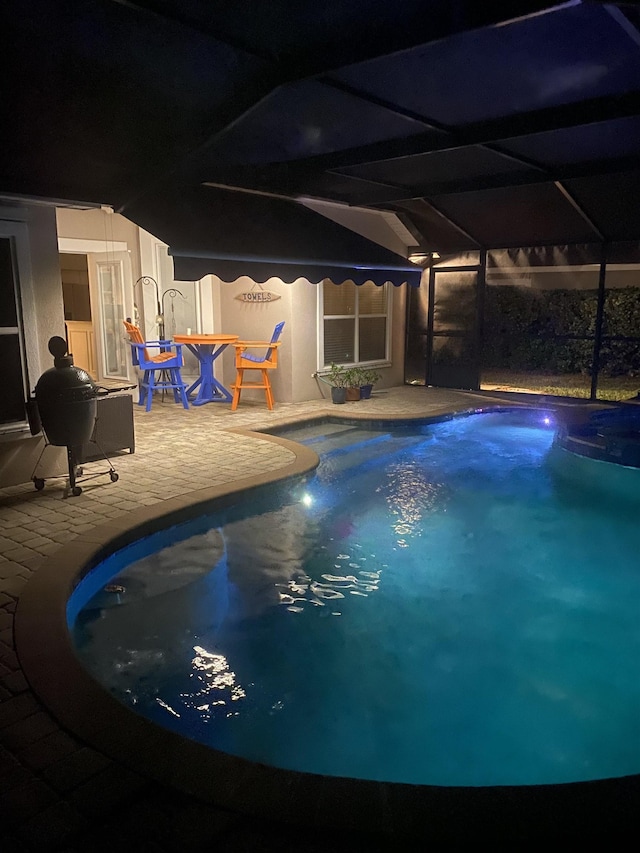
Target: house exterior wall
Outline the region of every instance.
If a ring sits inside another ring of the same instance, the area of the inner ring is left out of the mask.
[[[222,326],[215,331],[239,335],[242,340],[269,341],[275,326],[280,320],[286,323],[281,337],[282,345],[279,352],[279,368],[270,376],[275,400],[282,402],[294,402],[294,383],[293,378],[295,359],[292,343],[293,308],[300,281],[290,285],[277,278],[270,279],[261,287],[266,291],[279,296],[279,299],[269,302],[244,302],[236,298],[239,294],[261,288],[251,278],[243,277],[232,283],[225,283],[213,275],[214,286],[219,292],[220,317],[219,322]],[[228,386],[235,380],[234,349],[230,346],[223,356],[224,384]],[[242,391],[242,399],[264,400],[264,391]],[[296,317],[300,314],[296,305]],[[300,368],[296,364],[296,373]]]
[[[318,325],[318,287],[304,278],[288,284],[277,278],[271,279],[261,286],[281,297],[270,303],[250,303],[238,301],[236,295],[259,287],[251,278],[243,277],[232,283],[223,282],[211,274],[197,283],[200,318],[199,328],[194,331],[238,334],[243,339],[261,340],[270,337],[276,323],[284,319],[285,325],[279,357],[279,367],[272,378],[275,400],[282,402],[297,402],[329,396],[328,386],[312,376],[317,371]],[[120,215],[98,210],[59,209],[57,213],[58,233],[60,237],[101,241],[108,252],[110,243],[126,244],[130,253],[134,285],[141,276],[151,276],[158,282],[161,291],[173,286],[180,288],[180,282],[169,281],[158,264],[159,247],[165,246],[159,240]],[[402,382],[404,373],[405,288],[393,288],[392,333],[392,367],[382,368],[378,387],[388,387]],[[327,215],[383,245],[401,253],[404,247],[398,236],[377,216],[350,216],[349,210],[331,208]],[[138,287],[135,294],[147,335],[155,336],[155,295],[152,287]],[[235,379],[234,350],[229,346],[215,365],[223,384],[229,387]],[[245,399],[265,399],[262,391],[244,391]],[[197,368],[190,360],[186,367],[187,375]]]
[[[46,206],[26,205],[0,209],[0,218],[24,230],[24,240],[20,239],[17,246],[22,309],[25,331],[24,344],[28,374],[28,391],[32,392],[40,375],[54,365],[48,349],[48,341],[53,335],[65,336],[62,288],[58,258],[55,209]],[[23,433],[0,435],[0,488],[25,482],[30,479],[35,464],[44,446],[43,434],[33,437],[26,428]],[[38,471],[40,477],[57,476],[66,469],[66,452],[64,448],[48,447],[43,456]]]
[[[330,396],[329,387],[314,376],[318,368],[318,287],[303,278],[289,284],[277,278],[270,279],[261,287],[281,298],[267,302],[244,302],[237,299],[239,294],[260,288],[252,279],[245,277],[231,283],[221,282],[216,276],[211,276],[211,289],[218,297],[211,300],[211,304],[219,306],[215,316],[203,319],[203,331],[237,334],[244,340],[269,340],[277,322],[285,320],[279,357],[279,367],[272,377],[275,400],[284,403],[305,401]],[[402,383],[404,378],[404,339],[406,304],[405,288],[392,288],[392,311],[391,366],[380,369],[381,377],[378,388],[390,387]],[[227,387],[235,380],[234,350],[230,346],[222,356],[222,381]],[[264,400],[263,391],[243,391],[243,399]]]
[[[120,215],[100,209],[82,210],[23,204],[0,207],[0,220],[18,223],[24,235],[20,268],[22,301],[25,320],[25,347],[31,392],[40,374],[53,365],[47,346],[52,335],[65,336],[63,293],[60,272],[58,238],[87,242],[86,251],[107,252],[117,243],[119,251],[125,246],[131,258],[132,288],[143,274],[161,278],[155,255],[157,240]],[[207,276],[196,284],[200,318],[198,331],[237,333],[241,339],[269,340],[276,322],[285,321],[279,358],[279,369],[271,376],[276,403],[299,402],[329,396],[329,387],[315,376],[318,365],[318,287],[303,278],[289,284],[272,277],[262,287],[281,297],[271,302],[256,303],[239,301],[237,295],[261,287],[247,277],[228,284],[213,276]],[[32,437],[26,428],[18,434],[0,436],[0,488],[28,481],[44,444],[43,435]],[[405,288],[393,288],[391,367],[382,368],[378,389],[402,383],[404,370]],[[65,448],[48,447],[41,461],[37,474],[42,477],[63,476],[66,470]],[[228,388],[235,379],[234,350],[229,346],[217,364],[223,382]],[[152,315],[155,296],[151,291],[140,294],[138,286],[136,293]],[[263,391],[243,391],[243,398],[264,402]]]
[[[296,309],[292,311],[292,320],[287,338],[291,340],[292,360],[292,400],[296,402],[317,399],[325,395],[324,390],[328,386],[323,386],[313,376],[317,368],[318,327],[317,320],[318,287],[305,279],[296,281],[292,286],[292,302]]]
[[[52,357],[48,350],[48,342],[51,336],[56,335],[65,336],[63,298],[58,256],[55,211],[51,208],[34,206],[29,208],[28,223],[31,260],[31,272],[36,313],[38,352],[38,361],[36,365],[29,364],[30,379],[32,387],[42,371],[52,366]],[[31,334],[27,325],[26,339],[27,351],[29,352]],[[34,378],[33,366],[36,366],[36,373]]]
[[[66,208],[58,208],[56,212],[57,230],[58,237],[80,240],[93,240],[97,245],[90,250],[106,252],[112,251],[113,243],[126,243],[131,258],[132,272],[134,282],[141,276],[140,246],[139,235],[140,229],[132,222],[119,214],[108,212],[102,209],[82,210]]]
[[[391,324],[392,322],[391,353],[392,365],[388,368],[380,370],[381,379],[376,388],[382,388],[391,387],[403,384],[404,380],[405,340],[407,293],[407,285],[400,287],[393,287],[392,313]]]

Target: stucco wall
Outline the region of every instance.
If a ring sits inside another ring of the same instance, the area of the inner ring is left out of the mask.
[[[279,367],[272,377],[275,400],[282,402],[298,402],[330,396],[329,387],[314,377],[317,367],[318,327],[318,286],[300,278],[291,285],[273,277],[261,287],[281,298],[269,302],[249,303],[238,300],[237,295],[259,288],[251,279],[244,277],[232,283],[221,282],[216,276],[210,276],[212,295],[210,304],[215,307],[215,316],[209,317],[203,315],[203,329],[235,334],[246,340],[269,340],[276,323],[282,320],[286,323],[283,331]],[[377,387],[382,388],[402,384],[404,377],[404,341],[406,302],[406,287],[393,288],[392,324],[393,328],[391,357],[393,366],[381,369],[381,379]],[[233,348],[229,347],[222,357],[223,383],[228,386],[234,381]],[[253,399],[265,399],[262,391],[245,391],[242,396]]]
[[[52,359],[47,347],[50,337],[54,335],[65,337],[63,294],[60,272],[55,211],[51,207],[29,207],[28,225],[31,250],[31,262],[34,298],[36,303],[37,334],[40,356],[40,370],[35,378],[31,377],[32,386],[42,371],[52,366]],[[27,328],[27,340],[31,337]]]
[[[293,360],[293,400],[297,402],[316,399],[330,395],[326,385],[321,385],[313,376],[317,368],[317,349],[318,345],[317,322],[318,286],[302,278],[292,285],[292,297],[295,308],[290,331]]]
[[[269,340],[277,323],[281,321],[285,322],[279,354],[279,368],[270,376],[275,401],[288,402],[293,401],[293,358],[291,338],[294,285],[289,285],[276,278],[270,279],[262,286],[264,290],[280,297],[269,302],[244,302],[236,298],[239,294],[260,288],[253,280],[243,277],[232,283],[221,282],[215,275],[213,287],[218,290],[219,317],[215,322],[216,331],[238,335],[243,340]],[[228,386],[233,382],[235,376],[233,347],[229,347],[223,356],[223,383]],[[242,391],[242,399],[264,400],[264,391]]]
[[[93,241],[94,245],[84,251],[88,251],[108,254],[114,251],[114,244],[125,244],[131,263],[132,287],[142,274],[141,269],[140,230],[137,225],[119,214],[111,213],[101,209],[81,210],[66,208],[58,208],[56,212],[57,232],[59,237],[68,239]],[[144,274],[151,275],[150,270],[145,270]],[[153,303],[153,293],[149,293]]]
[[[139,243],[139,227],[132,222],[119,214],[111,213],[101,209],[81,210],[66,208],[57,208],[56,213],[58,236],[66,238],[97,241],[98,245],[92,251],[110,252],[112,242],[121,242],[126,243],[131,253],[132,271],[135,280],[140,276]]]
[[[406,309],[407,284],[400,287],[393,287],[392,314],[392,325],[393,331],[391,349],[392,366],[381,370],[381,379],[376,388],[390,387],[403,384],[404,380]]]
[[[26,259],[18,252],[22,306],[25,329],[25,346],[29,376],[29,391],[33,391],[40,374],[54,365],[47,347],[50,336],[65,336],[63,301],[58,256],[55,211],[49,207],[33,205],[2,211],[3,218],[24,223],[27,229]],[[0,487],[27,482],[44,443],[43,436],[33,437],[27,432],[20,437],[0,439]],[[39,476],[53,476],[65,470],[66,451],[62,448],[48,447],[44,454],[38,472]]]

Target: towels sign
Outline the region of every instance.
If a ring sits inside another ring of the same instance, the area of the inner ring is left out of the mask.
[[[281,298],[280,294],[266,290],[259,285],[256,288],[255,284],[251,290],[237,294],[235,298],[243,302],[252,303],[266,303],[275,301]]]

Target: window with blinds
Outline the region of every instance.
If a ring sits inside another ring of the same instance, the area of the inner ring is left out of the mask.
[[[388,360],[389,346],[389,304],[390,294],[389,285],[377,286],[370,281],[359,287],[351,282],[336,285],[326,279],[322,285],[322,300],[323,312],[321,358],[324,367],[335,364],[360,364]]]
[[[7,237],[0,237],[0,364],[2,364],[3,387],[0,396],[0,425],[14,424],[25,420],[25,387],[22,346],[20,334],[20,316],[14,264],[12,240]]]

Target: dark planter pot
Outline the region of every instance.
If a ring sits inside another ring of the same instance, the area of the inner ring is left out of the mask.
[[[346,393],[346,401],[351,401],[351,402],[360,400],[360,387],[350,387],[345,389]]]
[[[345,403],[346,395],[346,389],[342,387],[331,386],[331,396],[333,403],[340,404]]]
[[[360,399],[370,399],[373,387],[372,383],[366,385],[360,386]]]

